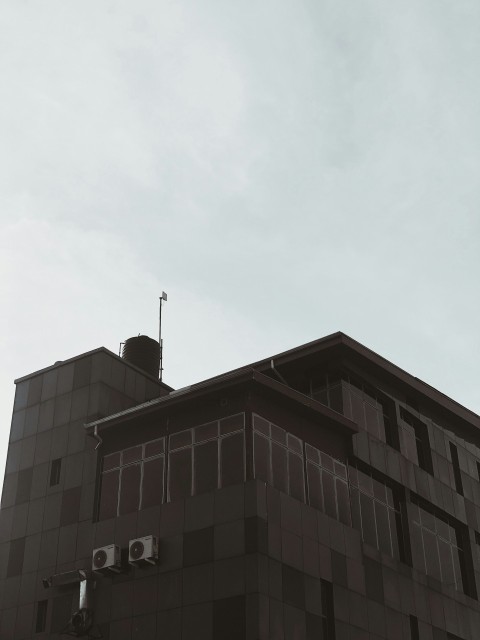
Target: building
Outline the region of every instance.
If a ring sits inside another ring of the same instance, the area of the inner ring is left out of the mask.
[[[480,417],[340,332],[311,343],[177,391],[156,380],[156,360],[136,359],[139,342],[133,343],[127,360],[101,348],[18,379],[0,514],[0,640],[84,637],[118,640],[477,640],[480,636]]]

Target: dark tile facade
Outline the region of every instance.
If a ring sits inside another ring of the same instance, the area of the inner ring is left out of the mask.
[[[165,387],[103,348],[18,380],[0,514],[0,639],[59,639],[73,633],[72,614],[78,610],[80,586],[77,570],[86,571],[92,620],[88,622],[89,637],[106,639],[227,640],[475,640],[480,634],[479,580],[480,576],[480,419],[339,333],[315,343],[269,360],[178,392],[169,393]],[[154,535],[159,541],[158,563],[134,566],[128,562],[129,540]],[[92,572],[92,550],[116,544],[121,550],[121,571]]]

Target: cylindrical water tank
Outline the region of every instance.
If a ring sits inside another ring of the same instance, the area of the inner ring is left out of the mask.
[[[146,372],[153,377],[158,378],[160,361],[160,347],[157,341],[147,336],[139,335],[140,336],[130,338],[125,341],[122,351],[122,357],[128,362],[136,366]]]

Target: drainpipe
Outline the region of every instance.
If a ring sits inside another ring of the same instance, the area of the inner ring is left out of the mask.
[[[95,445],[95,450],[97,450],[103,442],[103,440],[98,434],[98,426],[99,425],[95,424],[93,437],[98,441],[96,447]]]

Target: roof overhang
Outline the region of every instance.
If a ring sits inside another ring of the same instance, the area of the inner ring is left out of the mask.
[[[352,421],[308,396],[254,369],[240,370],[187,387],[174,391],[167,395],[89,423],[85,425],[88,434],[92,434],[104,431],[123,423],[161,411],[170,411],[182,404],[188,404],[222,392],[245,389],[255,390],[264,395],[274,397],[277,402],[281,402],[300,412],[305,413],[342,433],[351,435],[358,432],[358,426]]]

